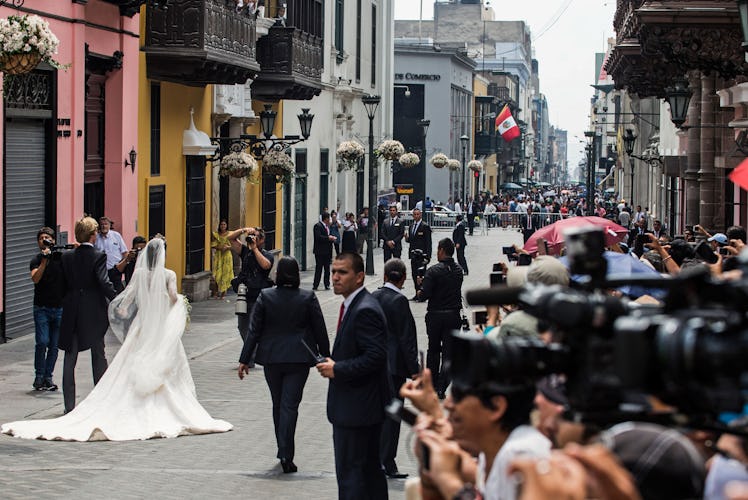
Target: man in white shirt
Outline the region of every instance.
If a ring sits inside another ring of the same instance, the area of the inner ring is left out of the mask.
[[[106,265],[109,278],[113,285],[117,293],[121,292],[124,288],[122,281],[123,271],[127,264],[128,249],[121,234],[111,228],[111,220],[106,216],[99,218],[99,234],[93,246],[98,250],[105,253],[107,257]]]

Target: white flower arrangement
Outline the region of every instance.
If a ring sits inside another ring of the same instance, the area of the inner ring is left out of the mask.
[[[45,61],[57,69],[64,69],[70,66],[62,66],[52,58],[58,52],[59,40],[51,30],[47,21],[36,15],[26,15],[20,16],[12,15],[7,18],[0,18],[0,65],[4,71],[17,74],[30,71],[41,61]]]
[[[398,161],[402,167],[407,168],[411,168],[417,166],[421,160],[417,154],[408,152],[410,153],[405,153],[399,157]]]
[[[263,158],[263,168],[266,173],[273,175],[275,175],[278,182],[285,183],[289,182],[293,178],[295,171],[294,164],[290,156],[282,151],[276,150],[268,151]]]
[[[243,151],[239,148],[232,147],[232,152],[222,157],[220,162],[219,175],[225,177],[230,177],[251,179],[257,169],[258,165],[255,159],[249,154]]]
[[[467,165],[468,168],[473,171],[478,172],[482,171],[483,167],[483,165],[481,161],[477,160],[471,160]]]
[[[447,162],[447,166],[450,170],[455,171],[460,169],[461,167],[461,163],[459,160],[453,159],[449,159]]]
[[[345,141],[338,146],[336,154],[339,159],[350,169],[355,168],[360,158],[364,156],[365,152],[364,146],[357,141],[353,140]]]
[[[400,141],[394,140],[385,140],[376,148],[375,153],[378,156],[380,156],[389,161],[400,159],[398,158],[405,153],[404,147]]]
[[[436,153],[431,157],[430,162],[434,167],[438,168],[442,168],[446,166],[449,160],[449,159],[445,154],[441,153]]]

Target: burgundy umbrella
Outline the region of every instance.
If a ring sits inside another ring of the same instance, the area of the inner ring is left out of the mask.
[[[577,216],[561,220],[537,230],[528,240],[524,246],[525,251],[532,253],[537,252],[537,239],[542,238],[548,242],[548,249],[550,254],[555,255],[559,255],[564,245],[564,233],[567,229],[588,226],[601,227],[604,232],[607,246],[611,246],[624,240],[628,233],[628,229],[607,219],[595,216]]]

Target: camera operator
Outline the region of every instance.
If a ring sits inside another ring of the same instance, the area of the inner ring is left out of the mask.
[[[417,293],[418,301],[428,301],[426,319],[425,317],[428,341],[427,356],[427,365],[435,377],[434,386],[440,399],[444,399],[447,388],[450,382],[449,374],[445,367],[451,359],[452,331],[461,328],[461,320],[460,311],[462,307],[462,298],[461,291],[464,275],[461,267],[453,260],[454,244],[450,238],[444,238],[438,242],[437,255],[438,262],[434,265],[427,269],[422,284],[422,288]]]
[[[135,269],[135,264],[140,251],[146,246],[147,240],[142,236],[137,235],[132,239],[132,247],[128,253],[127,257],[125,258],[126,262],[123,273],[125,280],[125,287],[129,284]]]
[[[33,384],[33,388],[38,391],[43,390],[55,391],[59,387],[53,383],[53,372],[58,355],[58,344],[62,314],[62,302],[65,292],[64,280],[61,261],[53,250],[55,243],[55,231],[48,227],[42,227],[37,234],[37,242],[40,252],[30,260],[31,279],[34,284],[33,315],[35,326],[35,356],[34,360],[35,378]]]
[[[265,233],[263,229],[259,227],[239,228],[226,236],[232,245],[232,250],[240,256],[242,264],[241,271],[232,281],[232,287],[236,293],[239,284],[244,284],[247,288],[246,297],[247,313],[237,313],[239,334],[244,342],[248,334],[249,319],[254,305],[262,289],[272,287],[273,283],[269,277],[274,258],[272,254],[264,249]],[[242,244],[237,238],[241,235],[246,235],[246,243]]]
[[[418,209],[414,209],[412,213],[413,219],[412,223],[405,233],[405,238],[409,245],[409,257],[411,261],[411,271],[416,293],[413,298],[414,301],[417,297],[417,293],[421,286],[420,282],[423,277],[423,273],[419,270],[426,265],[431,258],[432,254],[432,231],[430,226],[422,220],[422,212]]]

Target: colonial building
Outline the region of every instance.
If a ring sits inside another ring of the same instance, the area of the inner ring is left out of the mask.
[[[33,331],[32,308],[33,285],[29,277],[29,260],[37,253],[36,234],[41,226],[57,228],[59,243],[73,242],[73,223],[85,213],[98,217],[105,214],[115,221],[115,227],[128,240],[139,231],[137,211],[137,164],[138,140],[137,98],[139,66],[139,28],[138,9],[132,2],[95,0],[26,0],[21,7],[12,7],[10,1],[0,8],[0,16],[35,14],[48,21],[52,32],[61,40],[55,61],[70,67],[60,70],[43,63],[29,73],[11,76],[5,71],[3,98],[2,171],[0,181],[4,202],[0,210],[3,257],[0,261],[0,341]]]

